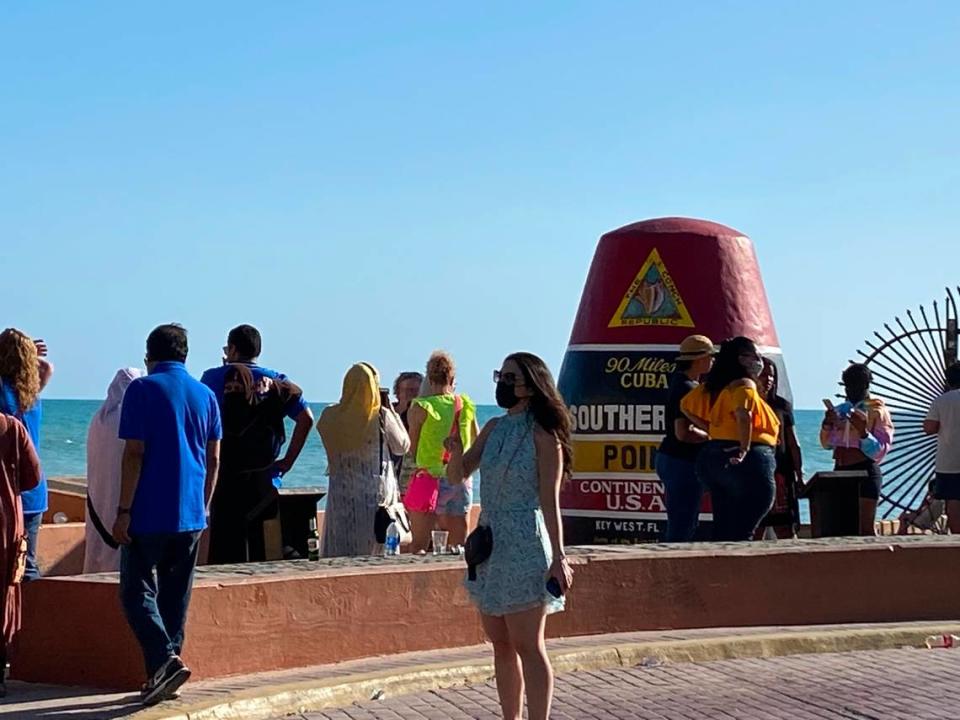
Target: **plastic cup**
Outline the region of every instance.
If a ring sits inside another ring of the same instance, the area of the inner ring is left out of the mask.
[[[448,531],[438,530],[433,530],[432,535],[433,555],[441,555],[445,554],[449,535]]]

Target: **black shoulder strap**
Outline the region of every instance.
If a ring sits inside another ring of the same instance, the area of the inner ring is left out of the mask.
[[[107,530],[103,524],[94,507],[88,493],[86,500],[87,514],[92,523],[106,545],[114,550],[119,548],[119,544],[114,540],[112,536]]]

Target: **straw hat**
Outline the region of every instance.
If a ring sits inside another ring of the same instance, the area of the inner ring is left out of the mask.
[[[692,335],[684,339],[680,346],[680,353],[677,357],[677,360],[686,361],[698,359],[716,354],[717,351],[712,341],[707,337],[703,335]]]

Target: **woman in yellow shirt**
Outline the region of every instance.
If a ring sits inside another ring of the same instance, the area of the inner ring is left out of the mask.
[[[720,541],[737,541],[750,540],[759,523],[771,508],[775,497],[775,451],[781,424],[774,411],[758,393],[756,381],[763,369],[763,362],[753,341],[742,336],[724,342],[704,383],[693,390],[681,402],[681,409],[694,424],[707,432],[710,438],[697,458],[697,475],[711,495],[713,514],[713,539]]]

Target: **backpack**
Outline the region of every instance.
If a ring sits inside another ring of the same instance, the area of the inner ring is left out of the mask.
[[[223,434],[221,445],[221,465],[226,474],[245,473],[269,469],[276,460],[286,439],[284,420],[288,398],[283,397],[278,384],[264,377],[257,387],[250,369],[243,365],[233,365],[227,373],[221,411]]]

